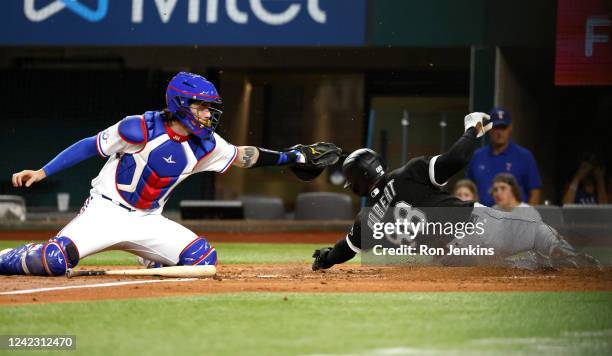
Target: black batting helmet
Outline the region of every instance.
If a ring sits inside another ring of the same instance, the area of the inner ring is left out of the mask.
[[[375,151],[366,148],[362,148],[351,153],[345,160],[342,168],[346,181],[345,188],[350,187],[353,192],[361,196],[366,196],[377,181],[381,177],[385,174],[386,165],[380,156]]]

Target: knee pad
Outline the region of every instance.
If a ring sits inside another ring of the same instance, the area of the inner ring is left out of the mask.
[[[76,245],[74,243],[70,238],[64,236],[60,236],[53,239],[53,241],[60,245],[67,259],[68,268],[76,267],[80,259],[80,255]]]
[[[217,265],[217,253],[214,247],[209,244],[205,238],[199,237],[182,250],[179,256],[179,261],[178,265]]]
[[[57,276],[64,275],[67,269],[76,266],[79,260],[78,251],[75,244],[68,237],[58,237],[46,243],[35,245],[28,249],[22,264],[25,274]]]
[[[24,261],[22,265],[26,274],[37,275],[45,276],[43,275],[57,276],[65,274],[68,267],[67,259],[60,245],[55,242],[49,242],[42,244],[37,244],[27,251]]]

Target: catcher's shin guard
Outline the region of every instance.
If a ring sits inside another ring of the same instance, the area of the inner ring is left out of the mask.
[[[217,253],[214,247],[209,244],[206,239],[202,237],[198,237],[183,249],[179,256],[179,261],[178,265],[217,265]]]
[[[30,248],[36,245],[32,243],[31,244],[23,245],[15,248],[8,251],[3,251],[3,253],[0,257],[0,275],[6,275],[25,274],[23,269],[22,264],[23,259],[29,248]]]
[[[36,244],[32,243],[18,247],[0,256],[0,274],[7,275],[26,275],[55,276],[64,275],[67,269],[77,265],[79,258],[78,251],[72,241],[66,237],[59,237],[44,243],[40,243]]]

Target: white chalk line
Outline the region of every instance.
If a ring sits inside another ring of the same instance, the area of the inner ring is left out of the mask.
[[[29,294],[53,291],[73,289],[95,288],[106,287],[110,287],[127,285],[140,284],[158,283],[171,282],[188,282],[197,280],[197,278],[179,278],[177,279],[170,279],[150,280],[134,281],[114,282],[94,284],[79,285],[67,286],[55,287],[41,288],[22,290],[11,291],[5,292],[0,292],[0,295],[8,295]]]

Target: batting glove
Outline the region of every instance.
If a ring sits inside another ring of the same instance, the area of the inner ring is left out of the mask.
[[[480,112],[474,112],[465,116],[464,120],[465,130],[466,133],[469,128],[474,127],[478,130],[477,135],[478,138],[482,136],[491,129],[493,125],[488,114]],[[476,126],[480,123],[481,128],[480,129]]]
[[[331,247],[328,247],[324,248],[315,250],[312,256],[314,259],[312,266],[312,270],[315,271],[323,269],[327,269],[333,266],[334,264],[326,261],[326,258],[329,253],[332,249]]]

